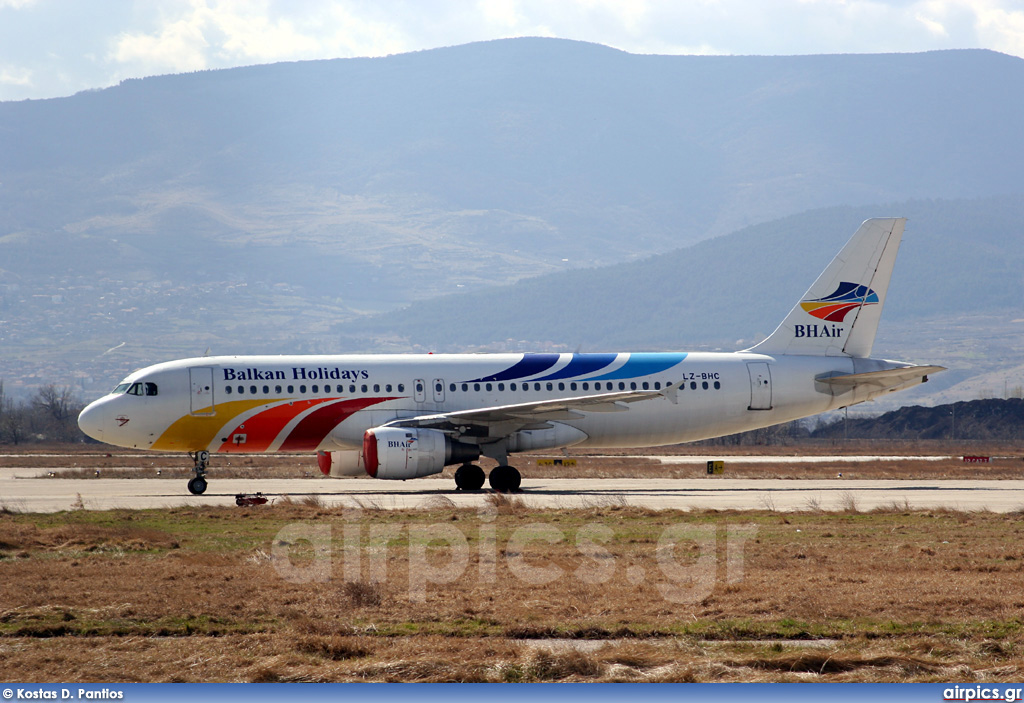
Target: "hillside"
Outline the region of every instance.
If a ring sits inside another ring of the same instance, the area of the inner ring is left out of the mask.
[[[401,310],[340,325],[336,329],[353,338],[346,346],[374,346],[391,339],[440,351],[490,346],[523,340],[536,345],[552,339],[590,350],[623,349],[680,349],[703,345],[732,349],[755,343],[772,331],[865,218],[894,215],[909,217],[881,326],[891,328],[921,320],[1005,311],[1018,318],[1024,289],[1024,196],[964,201],[919,201],[817,210],[777,220],[638,261],[605,267],[551,274],[483,291],[472,291],[416,303]]]
[[[656,332],[644,339],[625,332],[619,311],[586,312],[593,295],[575,291],[583,269],[671,252],[712,236],[828,205],[904,202],[907,198],[952,200],[1024,193],[1018,165],[1024,160],[1024,61],[984,50],[861,56],[745,57],[635,56],[601,46],[561,40],[517,38],[381,58],[289,63],[149,78],[62,99],[0,103],[0,374],[10,385],[69,380],[92,391],[145,363],[185,354],[345,350],[351,344],[480,346],[507,339],[585,344],[674,344],[692,339],[679,326],[713,318],[712,338],[764,335],[761,293],[722,309],[712,300],[738,283],[736,252],[712,266],[703,248],[675,260],[684,277],[705,282],[684,301],[664,285],[672,317],[664,318],[637,307],[629,320]],[[460,317],[457,335],[417,331],[422,320],[448,326],[441,315],[349,330],[337,325],[454,291],[476,292],[549,273],[564,277],[558,294],[518,309],[519,322],[484,309]],[[782,227],[772,269],[791,261],[819,261],[817,245],[794,251]],[[819,250],[831,252],[856,224],[828,221]],[[528,326],[558,307],[585,326]],[[994,249],[969,252],[1000,267],[1005,254],[992,239]],[[963,252],[965,232],[958,232],[939,252]],[[983,312],[1002,314],[992,295]]]
[[[968,440],[1019,440],[1024,432],[1024,398],[976,400],[932,407],[912,406],[889,412],[873,419],[851,419],[848,423],[838,420],[813,432],[811,436],[817,439],[827,438],[928,440],[943,439]]]

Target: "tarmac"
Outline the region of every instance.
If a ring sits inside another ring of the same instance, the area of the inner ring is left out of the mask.
[[[523,477],[521,491],[513,495],[530,508],[552,509],[628,505],[655,509],[778,510],[868,511],[877,508],[946,509],[1008,513],[1024,509],[1024,480],[842,480],[735,479],[719,476],[693,479],[548,479]],[[449,478],[424,478],[405,481],[385,481],[366,478],[260,479],[218,479],[214,470],[208,475],[209,489],[201,497],[189,494],[184,480],[163,478],[113,479],[104,478],[68,479],[27,475],[14,469],[0,470],[0,509],[18,512],[54,512],[70,510],[155,509],[183,506],[235,506],[235,495],[261,493],[273,502],[287,496],[298,502],[314,495],[326,507],[403,510],[445,507],[477,509],[488,505],[489,491],[460,492]]]

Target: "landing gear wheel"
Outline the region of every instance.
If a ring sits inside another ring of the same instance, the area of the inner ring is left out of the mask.
[[[197,495],[204,493],[207,488],[207,482],[205,478],[207,468],[209,460],[209,452],[204,450],[193,453],[189,451],[189,455],[194,461],[193,472],[197,475],[188,482],[188,489],[192,494]]]
[[[521,476],[518,470],[512,466],[502,465],[492,469],[488,478],[491,487],[494,491],[501,492],[515,492],[519,490],[521,483]]]
[[[454,478],[457,486],[459,490],[468,491],[475,491],[481,489],[485,481],[485,473],[479,466],[467,463],[462,465],[456,470]]]

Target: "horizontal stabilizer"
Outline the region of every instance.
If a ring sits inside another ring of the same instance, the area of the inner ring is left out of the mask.
[[[915,382],[926,382],[928,375],[944,371],[946,367],[930,365],[911,365],[897,368],[869,372],[820,377],[815,380],[831,387],[835,393],[844,393],[850,390],[866,388],[873,390],[885,390],[899,388]]]
[[[815,386],[818,391],[842,400],[847,406],[867,401],[891,392],[907,389],[928,381],[928,375],[944,371],[945,367],[929,365],[904,365],[891,368],[859,373],[824,375],[815,379]]]

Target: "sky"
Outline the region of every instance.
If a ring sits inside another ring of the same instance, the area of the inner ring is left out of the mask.
[[[639,54],[769,55],[904,52],[981,47],[1024,58],[1024,0],[89,0],[0,0],[0,101],[57,97],[114,85],[127,78],[296,60],[380,56],[507,37],[540,36],[584,40]]]

